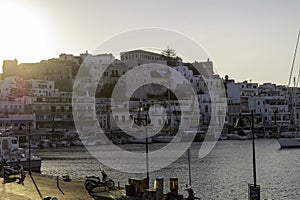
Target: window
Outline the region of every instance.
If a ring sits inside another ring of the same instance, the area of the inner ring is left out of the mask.
[[[208,111],[208,106],[206,104],[205,109],[206,114]]]
[[[56,111],[56,107],[55,106],[51,106],[51,112],[55,112]]]
[[[114,117],[115,121],[118,121],[118,115],[115,115]]]
[[[162,120],[160,119],[158,119],[158,124],[161,125],[162,124]]]

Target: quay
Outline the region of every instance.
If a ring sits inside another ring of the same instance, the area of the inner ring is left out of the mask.
[[[0,200],[36,200],[40,199],[42,200],[46,197],[55,197],[59,200],[93,200],[91,199],[100,200],[130,200],[147,199],[151,200],[162,199],[166,199],[166,196],[162,194],[162,181],[159,182],[161,189],[157,188],[159,190],[151,189],[143,190],[144,184],[145,183],[143,179],[129,179],[131,183],[130,185],[126,185],[126,188],[122,188],[116,187],[110,190],[105,190],[102,188],[97,189],[89,194],[84,187],[84,181],[77,180],[65,181],[61,178],[49,175],[45,175],[36,173],[32,173],[30,176],[27,172],[26,177],[23,184],[19,184],[17,180],[18,175],[10,175],[10,181],[5,182],[1,176],[0,181],[2,185],[0,188]],[[146,191],[146,199],[142,194]],[[176,184],[177,189],[178,191],[178,187]]]
[[[57,197],[58,200],[84,200],[95,199],[90,195],[88,193],[84,187],[83,181],[76,180],[72,180],[69,182],[64,181],[61,179],[59,179],[59,189],[57,186],[57,177],[53,176],[46,175],[34,173],[30,176],[27,172],[26,177],[23,185],[19,184],[15,181],[13,176],[10,176],[11,180],[5,183],[4,184],[2,176],[0,179],[1,184],[0,191],[1,196],[0,197],[1,200],[35,200],[42,199],[47,196],[50,197]],[[18,175],[14,176],[17,177]]]

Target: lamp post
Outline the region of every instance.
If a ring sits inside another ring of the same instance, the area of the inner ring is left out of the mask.
[[[28,139],[29,153],[28,151],[29,155],[29,175],[31,175],[31,136],[30,131],[31,121],[28,121]]]
[[[277,116],[278,110],[277,109],[273,111],[274,113],[274,123],[276,127],[277,125]]]
[[[254,114],[253,110],[251,110],[251,114],[240,114],[240,117],[237,121],[235,127],[244,127],[245,125],[242,118],[244,116],[249,117],[249,116],[251,117],[251,121],[250,122],[249,118],[246,118],[251,125],[252,141],[252,154],[253,172],[253,182],[254,182],[253,186],[251,185],[249,185],[249,199],[252,200],[259,200],[260,198],[260,186],[257,185],[256,176],[256,161],[255,150],[255,146],[254,127]]]
[[[277,123],[277,119],[278,109],[276,109],[272,112],[274,112],[274,122],[276,129],[276,136],[278,136],[279,128],[278,130]]]
[[[146,147],[145,145],[146,157],[146,173],[147,185],[147,189],[149,189],[150,176],[149,175],[149,157],[148,153],[149,153],[148,141],[149,143],[148,138],[147,130],[148,120],[148,111],[143,118],[141,115],[142,110],[143,111],[145,112],[143,107],[142,106],[140,101],[138,112],[137,119],[137,121],[136,121],[138,125],[142,125],[141,124],[145,127],[146,138],[145,139]],[[143,121],[144,120],[146,121]]]

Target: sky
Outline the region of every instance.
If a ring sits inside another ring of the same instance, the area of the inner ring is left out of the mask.
[[[135,0],[121,1],[113,0],[109,1],[93,0],[0,0],[0,23],[1,27],[0,40],[0,61],[16,59],[21,63],[28,62],[33,63],[45,59],[58,57],[62,53],[77,55],[86,51],[92,52],[101,44],[114,36],[137,28],[154,27],[176,31],[190,38],[204,49],[213,61],[218,73],[222,76],[228,75],[237,81],[249,81],[261,83],[268,82],[280,84],[287,84],[291,67],[297,36],[300,26],[300,0],[254,0],[250,1],[234,0],[211,0],[161,1],[157,0],[145,1]],[[300,54],[296,59],[294,76],[297,76],[300,66]],[[144,38],[137,38],[138,41]]]

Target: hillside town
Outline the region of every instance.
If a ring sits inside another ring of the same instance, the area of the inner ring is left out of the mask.
[[[43,60],[38,63],[20,63],[16,60],[4,60],[3,65],[3,70],[0,81],[0,124],[1,132],[27,132],[29,128],[41,134],[55,135],[55,133],[64,134],[75,134],[79,131],[85,131],[83,127],[73,122],[81,118],[86,126],[94,126],[98,124],[109,133],[112,138],[118,135],[120,131],[117,122],[125,124],[131,120],[133,116],[128,116],[124,110],[128,110],[127,105],[119,106],[118,115],[112,115],[111,93],[115,85],[124,74],[137,66],[154,63],[168,66],[178,72],[186,79],[182,82],[177,82],[177,87],[185,90],[185,85],[191,85],[198,100],[200,116],[198,124],[203,130],[213,122],[224,122],[223,133],[234,133],[234,124],[242,113],[254,112],[255,129],[264,136],[277,132],[279,128],[287,127],[291,124],[299,124],[300,106],[300,92],[298,87],[289,87],[272,83],[265,83],[261,84],[250,81],[237,82],[228,76],[222,77],[214,73],[213,63],[208,57],[206,61],[188,63],[183,61],[180,57],[176,56],[174,50],[168,49],[160,53],[138,49],[120,53],[120,60],[110,53],[95,55],[86,52],[77,56],[63,53],[57,58]],[[158,103],[168,108],[167,117],[168,125],[163,129],[166,134],[175,133],[180,123],[180,116],[184,109],[189,110],[192,105],[181,106],[170,92],[160,88],[160,92],[147,88],[148,94],[139,94],[135,99],[131,99],[130,107],[133,113],[141,103],[145,106]],[[73,88],[78,71],[86,58],[107,67],[103,75],[97,67],[90,67],[86,75],[80,78],[79,83],[89,85],[89,80],[93,79],[97,84],[95,95],[87,89],[84,96],[73,97]],[[209,85],[213,85],[217,88],[223,88],[226,94],[217,96],[209,90]],[[153,76],[160,76],[163,80],[166,73],[162,71],[153,71]],[[165,123],[165,116],[157,116],[156,123],[161,125]],[[135,81],[139,77],[131,77],[127,85]],[[218,116],[213,115],[214,107],[218,107]],[[85,103],[80,105],[81,100],[75,98],[83,98]],[[211,105],[215,97],[217,104]]]

